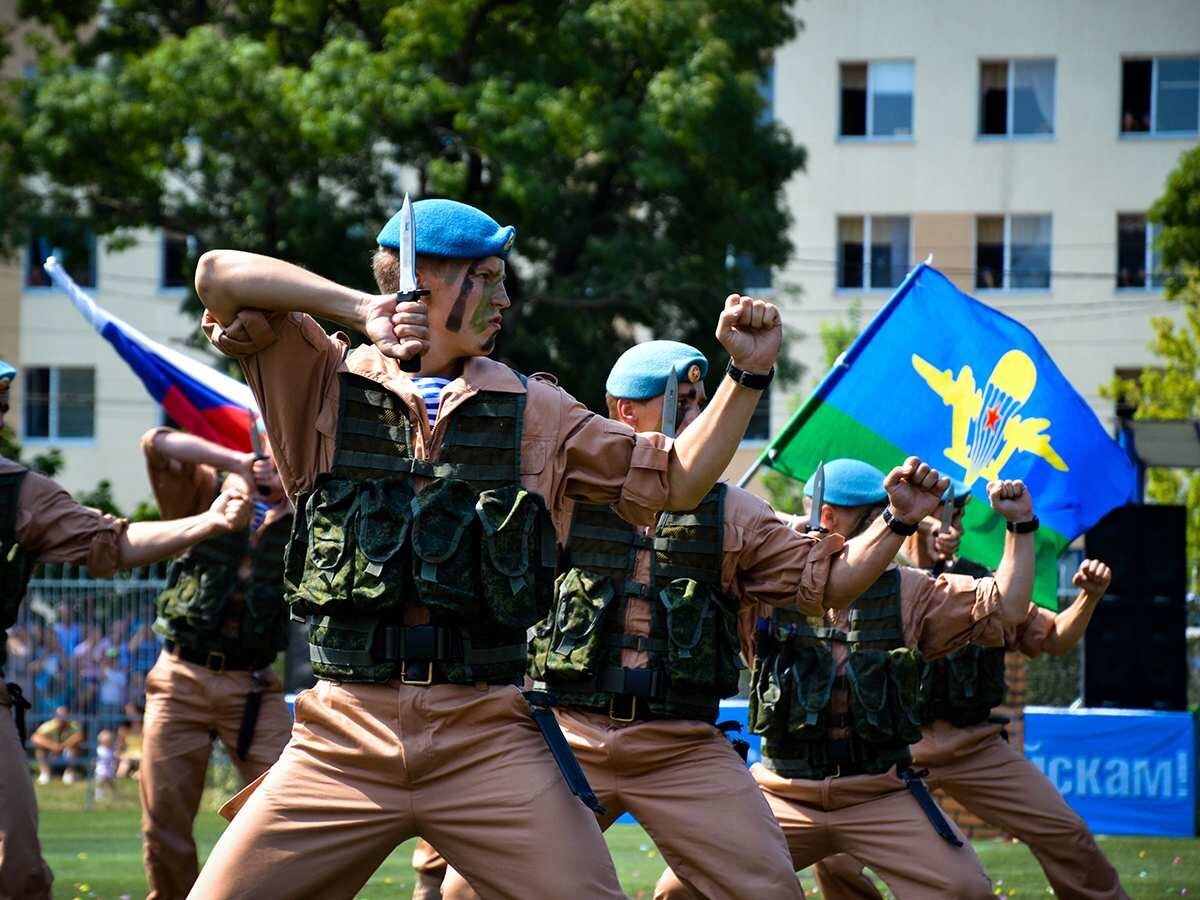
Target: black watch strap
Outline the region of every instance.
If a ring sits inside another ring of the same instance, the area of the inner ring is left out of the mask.
[[[735,366],[731,359],[727,366],[726,373],[732,380],[745,387],[756,390],[765,390],[773,380],[775,370],[773,366],[767,374],[756,374],[747,372]]]
[[[1016,523],[1010,522],[1006,523],[1006,527],[1009,532],[1020,534],[1025,534],[1037,531],[1040,526],[1040,520],[1035,516],[1031,519],[1024,522]]]
[[[883,511],[882,516],[883,520],[891,531],[896,534],[902,536],[909,536],[915,533],[918,529],[920,523],[906,523],[896,518],[889,505]]]

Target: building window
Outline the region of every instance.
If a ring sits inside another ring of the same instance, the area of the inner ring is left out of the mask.
[[[1160,289],[1164,282],[1159,257],[1155,245],[1159,229],[1155,223],[1148,222],[1144,214],[1119,214],[1117,224],[1117,262],[1116,285],[1118,289]]]
[[[770,421],[771,389],[769,385],[761,393],[744,435],[743,441],[765,441],[770,439]]]
[[[25,369],[24,408],[24,440],[85,439],[95,437],[95,369],[90,367],[33,367]]]
[[[188,286],[188,267],[191,245],[191,241],[187,235],[176,231],[164,230],[162,238],[161,281],[162,288],[183,288]]]
[[[52,233],[36,234],[31,237],[27,250],[25,287],[48,287],[52,284],[43,267],[44,260],[51,255],[55,256],[66,272],[80,287],[96,287],[96,246],[94,234],[89,229],[66,225]]]
[[[1158,57],[1149,59],[1124,59],[1122,66],[1122,102],[1120,130],[1122,134],[1194,135],[1200,131],[1200,57]]]
[[[1008,136],[1053,135],[1055,107],[1055,60],[1017,60],[980,63],[980,109],[979,134],[985,136]]]
[[[1012,215],[1008,216],[979,216],[976,220],[976,276],[975,285],[977,289],[1048,289],[1050,285],[1051,237],[1051,217],[1047,215]]]
[[[847,137],[890,138],[911,137],[913,130],[913,102],[914,64],[910,62],[841,63],[841,94],[840,135]]]
[[[873,289],[896,288],[910,269],[910,219],[905,216],[846,216],[838,218],[837,287],[852,289]]]

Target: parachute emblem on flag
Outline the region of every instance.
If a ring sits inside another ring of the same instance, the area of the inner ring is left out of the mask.
[[[950,369],[941,370],[918,355],[912,354],[912,364],[915,370],[951,410],[951,445],[943,451],[948,460],[961,466],[965,472],[963,480],[968,487],[977,479],[995,480],[1017,451],[1034,453],[1059,471],[1068,471],[1068,466],[1051,445],[1050,420],[1046,418],[1024,417],[1018,414],[1032,394],[1037,380],[1037,370],[1031,358],[1023,351],[1014,349],[1007,352],[997,361],[982,390],[976,388],[974,373],[969,365],[962,367],[957,376],[953,376]]]

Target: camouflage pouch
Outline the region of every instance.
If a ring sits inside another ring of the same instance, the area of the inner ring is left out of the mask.
[[[947,685],[947,698],[952,708],[969,708],[979,705],[979,697],[977,689],[979,681],[979,659],[976,647],[969,645],[945,657]]]
[[[502,624],[524,630],[535,624],[546,611],[539,608],[536,579],[538,574],[535,562],[539,548],[539,529],[542,504],[538,496],[515,484],[499,489],[482,492],[476,504],[476,512],[481,524],[483,549],[480,572],[484,598],[494,618]]]
[[[787,732],[794,737],[810,740],[825,736],[828,730],[827,711],[836,674],[836,664],[832,654],[826,646],[806,643],[795,646],[795,657],[789,672],[793,690],[787,721]]]
[[[897,740],[907,744],[915,743],[921,739],[920,718],[920,702],[923,661],[919,652],[910,648],[900,647],[889,651],[889,676],[890,706],[892,714],[893,732]]]
[[[751,733],[777,739],[786,733],[791,701],[794,693],[792,683],[792,668],[784,664],[782,652],[757,659],[751,682],[748,709],[748,729]]]
[[[978,705],[990,708],[1003,705],[1006,700],[1007,689],[1004,648],[999,647],[971,647],[978,655]]]
[[[605,613],[616,597],[614,585],[609,577],[574,568],[562,575],[557,582],[555,610],[549,618],[552,624],[544,638],[538,639],[542,652],[539,656],[540,667],[550,679],[579,680],[595,676],[603,647],[602,636]]]
[[[361,483],[353,525],[355,551],[353,573],[353,604],[359,611],[380,611],[400,608],[405,598],[408,573],[405,561],[397,556],[408,540],[412,511],[413,492],[409,480],[405,478]]]
[[[673,580],[659,592],[659,599],[666,609],[666,627],[668,642],[666,666],[673,690],[696,692],[736,692],[737,671],[736,658],[730,651],[736,646],[736,636],[718,599],[708,587],[694,580],[681,578]]]
[[[353,480],[329,479],[319,483],[308,495],[303,507],[303,515],[297,515],[295,528],[304,527],[307,540],[301,545],[294,539],[289,545],[289,566],[295,570],[295,556],[301,547],[306,551],[302,573],[296,595],[303,605],[313,610],[344,603],[351,597],[354,584],[354,518],[357,512],[358,486]]]
[[[427,608],[452,620],[469,621],[478,618],[481,609],[479,575],[479,526],[475,508],[476,494],[468,483],[452,479],[442,479],[432,483],[412,499],[412,572],[418,597]]]
[[[874,649],[853,651],[847,660],[846,673],[849,685],[849,707],[854,730],[867,743],[888,743],[894,740],[894,730],[889,707],[889,651]]]

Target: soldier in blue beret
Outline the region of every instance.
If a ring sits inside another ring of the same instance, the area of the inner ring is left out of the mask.
[[[983,899],[992,895],[989,882],[973,849],[935,804],[914,768],[910,746],[920,740],[921,682],[925,657],[935,658],[970,644],[996,646],[1029,615],[1034,568],[1032,501],[1022,482],[1002,481],[988,485],[990,503],[1010,524],[1003,560],[994,577],[933,576],[917,568],[890,566],[846,607],[825,610],[821,618],[808,618],[792,610],[778,609],[756,644],[748,714],[751,730],[763,736],[762,761],[750,771],[784,831],[794,869],[806,868],[832,852],[849,852],[874,870],[898,897],[939,896]],[[884,529],[902,539],[915,533],[923,516],[903,517],[891,496],[897,470],[888,475],[860,460],[838,459],[824,464],[823,494],[815,477],[805,487],[822,529],[852,538]],[[654,896],[675,899],[697,895],[669,870],[659,881]],[[925,513],[938,509],[949,481],[943,479]]]
[[[720,483],[693,509],[661,514],[653,529],[630,526],[604,505],[576,503],[564,552],[567,564],[551,614],[535,630],[530,676],[558,697],[555,715],[607,812],[600,820],[604,829],[627,810],[651,833],[664,858],[704,898],[802,897],[782,832],[766,809],[753,779],[716,724],[721,699],[738,693],[739,654],[753,642],[754,621],[778,606],[812,616],[852,601],[885,570],[902,540],[882,524],[849,544],[837,533],[799,533],[781,522],[767,503],[745,490]],[[686,436],[697,423],[706,398],[707,359],[691,345],[661,340],[638,344],[619,357],[605,383],[610,417],[644,434],[667,428]],[[945,483],[936,472],[912,459],[885,488],[878,472],[871,486],[904,520],[915,521],[937,506]],[[445,900],[477,896],[455,872],[442,885]]]
[[[287,573],[292,613],[308,621],[310,654],[319,685],[298,702],[293,740],[257,790],[245,791],[227,810],[238,812],[200,874],[192,895],[205,898],[351,896],[398,843],[420,832],[487,897],[622,897],[615,871],[592,812],[570,794],[596,805],[589,787],[555,777],[552,759],[516,689],[527,666],[527,630],[545,616],[554,590],[555,535],[567,533],[572,501],[610,508],[628,522],[650,526],[661,509],[691,509],[704,498],[735,452],[779,353],[782,322],[771,303],[733,294],[713,316],[731,364],[707,408],[676,441],[596,417],[549,380],[524,375],[488,358],[510,305],[503,281],[515,233],[476,208],[446,199],[411,204],[416,283],[408,285],[408,217],[403,214],[380,231],[373,267],[380,294],[365,294],[278,260],[235,251],[207,252],[197,264],[196,288],[207,308],[205,330],[220,350],[238,358],[259,401],[282,480],[297,509]],[[563,741],[543,695],[526,694],[548,742]],[[327,335],[314,317],[341,323],[370,339],[353,350],[343,334]]]

